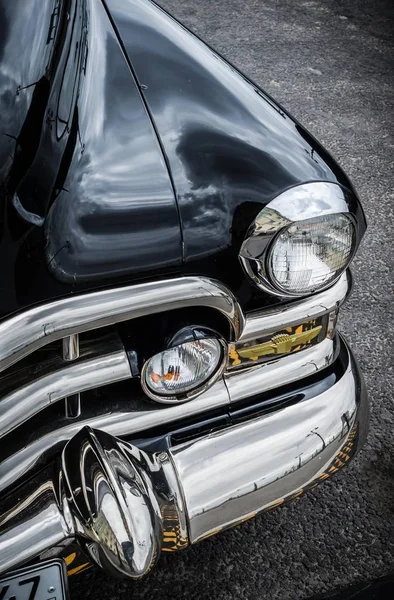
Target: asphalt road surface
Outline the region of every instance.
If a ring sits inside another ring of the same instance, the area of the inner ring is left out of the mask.
[[[380,576],[394,570],[394,539],[393,366],[394,317],[392,296],[394,243],[394,0],[161,0],[161,5],[215,48],[277,99],[293,114],[331,151],[353,180],[361,196],[367,214],[369,229],[354,264],[355,286],[352,297],[342,311],[341,328],[347,335],[360,361],[369,390],[372,410],[369,440],[364,450],[349,467],[296,502],[257,518],[181,553],[163,556],[156,570],[143,581],[134,585],[109,579],[96,569],[73,579],[72,600],[89,598],[162,600],[178,598],[199,599],[297,600],[363,580]]]

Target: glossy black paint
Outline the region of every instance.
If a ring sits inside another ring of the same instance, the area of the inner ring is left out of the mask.
[[[279,301],[264,296],[245,279],[237,258],[238,249],[250,222],[268,201],[283,190],[306,180],[333,180],[351,189],[348,179],[321,146],[274,101],[149,0],[39,0],[0,0],[0,317],[37,302],[87,289],[118,284],[144,278],[191,272],[216,277],[231,286],[246,309]]]
[[[337,181],[350,188],[348,179],[327,154],[285,111],[207,46],[149,0],[105,0],[125,46],[162,141],[169,163],[174,182],[180,209],[187,261],[214,254],[231,247],[238,232],[244,236],[243,220],[248,221],[271,199],[285,189],[304,181],[319,180]]]
[[[2,19],[2,52],[0,77],[1,127],[0,145],[2,174],[1,189],[1,314],[47,296],[65,294],[77,288],[79,282],[99,281],[123,275],[180,264],[182,260],[180,225],[172,187],[155,132],[104,8],[97,0],[42,1],[2,0],[0,4]],[[25,41],[20,53],[21,36]]]

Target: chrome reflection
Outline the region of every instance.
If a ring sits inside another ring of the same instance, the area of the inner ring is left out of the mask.
[[[79,346],[79,334],[72,334],[62,340],[63,359],[66,361],[73,361],[78,359],[80,351]],[[81,404],[80,391],[70,396],[65,397],[65,414],[67,418],[77,418],[81,413]]]
[[[24,371],[20,370],[15,375],[15,389],[4,394],[0,383],[0,436],[5,435],[51,404],[58,401],[66,396],[78,396],[80,392],[99,387],[132,377],[126,353],[120,340],[115,334],[107,334],[82,347],[81,355],[77,361],[68,363],[60,360],[49,360],[48,367],[41,363],[38,377],[30,365]],[[20,385],[22,380],[26,380],[26,384]]]
[[[298,324],[306,320],[313,320],[333,311],[337,312],[348,296],[352,287],[352,279],[350,270],[347,270],[332,287],[319,293],[307,298],[278,306],[272,309],[267,309],[248,314],[245,322],[245,326],[240,337],[237,341],[238,345],[254,340],[263,334],[268,336],[288,327]]]
[[[183,277],[106,290],[70,297],[33,308],[0,323],[0,372],[35,350],[55,340],[75,334],[146,315],[158,313],[185,307],[202,306],[213,308],[223,314],[228,320],[232,330],[232,337],[238,339],[244,327],[244,316],[238,303],[231,291],[219,282],[203,277]]]
[[[351,274],[348,270],[341,277],[337,283],[329,289],[309,298],[271,309],[252,313],[245,319],[240,306],[230,290],[218,281],[200,277],[188,277],[136,285],[76,296],[31,309],[0,323],[0,372],[35,350],[52,341],[103,326],[146,315],[189,306],[207,306],[221,312],[228,320],[231,325],[234,339],[242,343],[255,339],[260,334],[270,334],[309,318],[314,319],[324,314],[338,309],[345,300],[351,289]]]
[[[356,252],[366,228],[365,218],[354,198],[349,192],[337,183],[315,181],[294,186],[280,194],[265,206],[257,216],[249,228],[239,253],[239,258],[246,273],[259,288],[268,293],[281,297],[296,297],[302,294],[281,290],[273,284],[267,271],[266,256],[269,248],[275,237],[283,228],[287,227],[293,222],[336,214],[351,215],[351,220],[355,227],[356,235],[355,243],[348,264]],[[331,280],[326,287],[333,285]]]
[[[236,403],[245,398],[253,397],[258,394],[299,380],[314,374],[331,364],[335,359],[338,353],[337,340],[326,339],[316,345],[293,354],[283,356],[275,362],[268,362],[225,373],[225,380],[232,403]]]
[[[218,531],[250,517],[272,506],[285,501],[287,497],[302,493],[303,488],[316,481],[329,467],[338,453],[346,444],[353,426],[362,414],[363,428],[367,417],[365,413],[366,398],[364,389],[359,396],[360,376],[350,354],[348,366],[342,378],[333,386],[316,397],[271,413],[257,419],[217,432],[195,441],[172,448],[171,453],[182,486],[189,524],[190,542],[194,543]]]
[[[113,435],[124,436],[146,430],[158,425],[166,424],[197,415],[211,409],[225,406],[229,404],[229,395],[223,380],[219,380],[205,393],[190,403],[159,408],[153,408],[146,405],[142,409],[125,411],[114,408],[108,414],[86,418],[82,421],[75,422],[71,421],[65,426],[61,426],[57,430],[55,423],[51,432],[38,433],[38,437],[27,445],[25,440],[21,440],[20,449],[11,455],[0,463],[0,491],[16,484],[20,477],[29,473],[44,456],[52,456],[74,435],[85,425],[97,429],[102,429]]]
[[[108,413],[103,415],[87,415],[82,422],[54,425],[53,430],[36,430],[27,446],[24,440],[11,454],[5,455],[0,467],[0,489],[4,489],[16,482],[22,474],[29,472],[43,455],[51,456],[84,425],[100,429],[117,436],[136,434],[159,425],[167,424],[200,414],[207,410],[226,406],[252,394],[249,385],[260,393],[277,387],[278,382],[287,383],[297,380],[327,367],[335,358],[335,340],[327,339],[313,347],[303,350],[296,356],[283,357],[235,374],[225,375],[226,385],[223,379],[217,381],[213,386],[190,403],[162,408],[145,405],[131,406],[127,411],[108,403]],[[118,290],[109,290],[106,299],[102,297],[101,315],[103,320],[110,319],[108,306],[104,312],[104,300],[110,302],[111,296],[115,298],[120,294],[123,310],[132,315],[138,316],[149,311],[159,310],[163,303],[169,309],[171,296],[173,300],[172,307],[189,302],[201,302],[213,307],[228,308],[227,314],[239,336],[239,343],[245,343],[265,334],[269,334],[297,323],[306,318],[317,318],[325,314],[336,312],[349,293],[351,286],[351,276],[348,270],[333,287],[308,299],[283,305],[275,310],[269,309],[249,314],[244,318],[238,304],[234,301],[232,296],[220,295],[222,287],[217,287],[215,282],[197,278],[187,278],[140,286],[132,286]],[[15,336],[22,341],[22,331],[25,320],[29,331],[30,320],[34,329],[33,314],[22,313],[17,319],[22,319],[16,330],[11,327],[2,329],[8,322],[0,323],[0,332]],[[80,315],[80,311],[88,319],[93,303],[87,295],[72,298],[76,303],[75,314]],[[64,313],[60,311],[57,316],[61,320],[71,321],[70,311]],[[144,305],[144,298],[150,298],[151,306]],[[52,311],[53,302],[49,307],[49,315]],[[201,299],[195,298],[197,293],[201,294]],[[62,394],[70,393],[70,390],[63,390]],[[39,307],[45,316],[44,307]],[[94,293],[93,299],[99,300]],[[121,317],[114,315],[112,319]]]
[[[67,445],[63,451],[62,468],[67,497],[70,503],[72,513],[76,521],[78,534],[96,544],[96,551],[90,554],[98,557],[99,564],[109,573],[134,579],[141,577],[149,571],[157,560],[161,546],[161,518],[158,502],[153,492],[150,471],[156,467],[143,452],[131,451],[126,446],[107,434],[83,428]],[[145,468],[148,472],[143,474]]]
[[[33,558],[46,549],[74,535],[74,525],[67,508],[63,509],[61,499],[57,496],[58,484],[51,471],[44,471],[31,482],[23,487],[20,491],[17,498],[13,497],[14,505],[9,506],[3,501],[1,505],[0,516],[0,573],[4,573]]]
[[[78,423],[73,423],[42,435],[28,445],[21,445],[21,449],[0,463],[0,489],[13,485],[21,475],[33,468],[44,454],[52,454],[84,425],[99,429],[103,429],[112,435],[121,436],[136,434],[154,427],[183,420],[215,408],[227,406],[245,398],[277,387],[279,382],[284,384],[299,380],[328,366],[334,359],[336,341],[327,339],[315,346],[302,351],[298,355],[283,357],[267,363],[236,372],[225,374],[224,379],[218,381],[208,390],[192,402],[160,408],[153,408],[146,406],[127,411],[114,410],[109,414],[87,418]]]

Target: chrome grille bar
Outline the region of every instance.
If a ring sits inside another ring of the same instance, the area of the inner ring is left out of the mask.
[[[66,362],[61,360],[51,361],[48,368],[36,378],[32,377],[31,381],[1,397],[1,385],[0,388],[0,435],[5,435],[51,404],[67,396],[71,396],[90,389],[96,388],[132,377],[126,353],[120,340],[115,334],[108,334],[84,346],[78,361]],[[17,372],[16,377],[21,379],[22,373]]]
[[[228,288],[219,282],[203,277],[185,277],[170,280],[151,282],[74,296],[30,309],[0,323],[0,372],[39,348],[51,342],[72,335],[147,315],[168,311],[187,306],[205,306],[217,310],[227,318],[232,328],[232,337],[237,340],[244,328],[244,317],[238,302]]]
[[[228,405],[233,402],[232,393],[236,402],[254,393],[266,391],[277,387],[279,382],[283,385],[315,373],[331,363],[335,353],[335,342],[327,339],[316,346],[296,354],[245,370],[250,374],[251,390],[242,370],[230,375],[226,386],[222,378],[209,389],[191,402],[178,405],[154,407],[147,403],[138,410],[120,411],[115,410],[108,414],[87,418],[76,422],[70,421],[68,425],[54,430],[26,446],[0,464],[0,490],[13,484],[40,460],[44,454],[62,446],[69,439],[84,425],[103,430],[113,435],[122,436],[132,435],[157,426],[167,424],[192,417],[210,410]]]
[[[263,333],[265,335],[274,334],[278,331],[297,324],[303,321],[316,319],[333,311],[337,311],[345,301],[351,290],[352,284],[351,272],[348,269],[340,278],[335,285],[328,289],[319,293],[304,299],[289,303],[266,310],[248,314],[242,333],[236,343],[241,344],[253,340]]]

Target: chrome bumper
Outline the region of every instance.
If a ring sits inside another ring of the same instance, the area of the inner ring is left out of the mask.
[[[84,428],[70,440],[63,451],[61,468],[55,473],[44,472],[18,495],[18,503],[0,506],[0,571],[6,571],[42,554],[48,547],[66,540],[78,539],[93,559],[110,573],[135,579],[141,577],[152,568],[169,537],[173,539],[173,550],[184,547],[297,497],[344,466],[364,441],[368,425],[368,404],[362,376],[346,343],[340,338],[339,367],[312,397],[306,393],[293,404],[168,449],[164,452],[148,453],[107,433]],[[254,385],[249,394],[264,386],[266,365],[252,368]],[[231,376],[236,390],[237,373]]]
[[[259,512],[273,508],[299,495],[343,466],[356,451],[356,445],[363,442],[367,433],[368,407],[363,379],[349,349],[344,345],[341,352],[346,352],[347,366],[345,371],[335,384],[319,394],[268,414],[190,443],[179,446],[170,452],[182,488],[189,525],[189,540],[194,543],[218,531],[255,516]]]

